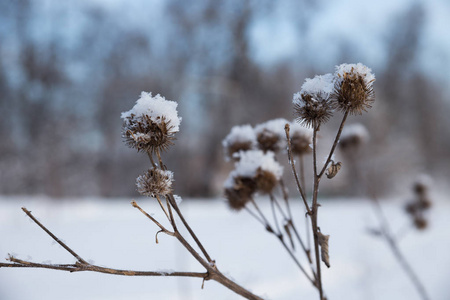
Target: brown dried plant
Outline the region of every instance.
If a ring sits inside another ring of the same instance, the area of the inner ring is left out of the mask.
[[[332,160],[348,115],[366,111],[373,103],[373,86],[374,78],[370,69],[360,64],[354,65],[345,64],[337,67],[335,75],[329,74],[306,80],[300,92],[294,95],[294,109],[297,122],[312,129],[300,128],[298,124],[291,124],[282,118],[258,125],[254,132],[247,127],[244,134],[239,130],[232,131],[223,143],[228,157],[235,161],[236,169],[232,171],[225,185],[225,195],[232,209],[239,210],[244,209],[264,226],[267,231],[275,236],[299,269],[318,292],[320,300],[326,300],[321,273],[321,260],[330,268],[330,257],[328,247],[329,236],[320,231],[318,213],[319,209],[318,194],[320,182],[324,175],[333,179],[342,164]],[[144,93],[131,110],[122,114],[124,122],[123,137],[128,146],[148,155],[150,162],[150,168],[136,180],[137,189],[142,195],[154,198],[158,203],[166,219],[167,226],[146,212],[134,200],[131,204],[160,229],[156,234],[156,243],[158,234],[163,233],[176,238],[182,245],[204,268],[205,272],[164,272],[121,270],[97,266],[87,262],[43,225],[26,208],[22,209],[32,220],[77,260],[75,264],[42,264],[18,259],[13,256],[9,256],[10,263],[0,263],[0,267],[17,268],[42,268],[73,272],[88,271],[127,276],[174,276],[202,278],[204,282],[208,280],[214,280],[246,299],[263,299],[237,283],[222,273],[184,217],[173,193],[172,184],[172,174],[163,162],[161,154],[173,144],[175,134],[179,129],[180,121],[176,109],[177,104],[158,95],[154,97],[149,93]],[[304,207],[306,234],[303,238],[293,217],[289,198],[282,176],[282,168],[276,159],[275,152],[285,152],[287,148],[287,157]],[[319,129],[333,116],[333,108],[343,112],[343,117],[324,165],[319,165],[317,157],[317,141]],[[310,197],[306,192],[303,159],[312,153],[313,186]],[[255,198],[256,194],[268,195],[271,209],[271,219],[263,212]],[[191,245],[179,230],[180,225],[185,228],[196,245]],[[296,252],[299,248],[305,254],[306,264],[299,259]],[[300,163],[298,172],[295,158]],[[281,202],[276,195],[278,191],[281,195]],[[310,234],[314,238],[311,246]],[[297,242],[301,248],[296,247]]]
[[[253,150],[241,152],[240,157],[247,159],[246,164],[238,160],[225,185],[225,194],[231,207],[235,209],[245,209],[264,226],[267,231],[277,237],[300,270],[318,291],[321,300],[326,299],[322,281],[321,260],[330,268],[330,257],[328,247],[329,236],[320,231],[318,213],[320,205],[318,201],[318,194],[320,183],[324,174],[330,179],[334,177],[342,166],[342,162],[335,162],[332,158],[340,139],[341,134],[349,114],[360,114],[370,108],[374,100],[373,84],[375,78],[370,69],[361,64],[344,64],[336,67],[336,73],[323,75],[305,81],[300,92],[296,93],[293,98],[295,118],[298,123],[307,127],[311,128],[311,132],[299,130],[298,125],[285,121],[284,134],[287,144],[287,155],[303,206],[306,219],[306,236],[302,238],[300,231],[294,221],[289,198],[281,177],[277,182],[284,204],[283,206],[275,195],[275,189],[261,191],[253,187],[259,166],[255,159],[250,159],[246,156],[262,156]],[[342,112],[343,116],[332,145],[324,164],[319,166],[317,155],[317,143],[318,133],[323,125],[333,116],[334,110]],[[258,144],[257,148],[264,150],[266,154],[279,152],[284,147],[273,147],[279,143],[277,132],[282,128],[262,124],[255,127]],[[309,200],[306,191],[304,171],[304,157],[312,152],[313,186]],[[258,192],[268,193],[271,206],[271,219],[263,212],[254,196]],[[296,243],[300,244],[300,250],[305,253],[306,262],[301,262],[296,253]],[[239,176],[249,173],[252,180],[246,181],[239,180]],[[234,135],[230,134],[227,138],[227,145],[232,148]],[[274,163],[264,157],[259,164],[266,166]],[[247,134],[238,134],[237,128],[233,128],[235,136],[244,136]],[[244,199],[239,199],[240,193],[245,190]],[[310,244],[310,233],[313,237],[313,250]],[[299,165],[299,173],[296,169],[296,159]],[[266,123],[276,124],[275,120]],[[253,167],[249,167],[249,163],[254,163]],[[286,239],[291,242],[288,246]]]

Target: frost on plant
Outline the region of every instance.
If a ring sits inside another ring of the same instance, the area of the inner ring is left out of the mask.
[[[139,151],[148,152],[153,152],[166,149],[173,144],[174,134],[179,131],[179,127],[181,120],[176,109],[178,104],[176,102],[167,100],[158,94],[153,98],[151,93],[143,92],[132,109],[121,114],[121,117],[124,121],[122,135],[127,145],[131,148],[135,148]]]
[[[330,96],[333,91],[334,83],[334,78],[332,74],[327,74],[325,75],[318,75],[311,79],[307,78],[302,86],[300,92],[296,93],[293,98],[294,109],[298,122],[306,126],[311,127],[315,124],[317,126],[328,121],[332,115],[333,109],[330,100]]]
[[[154,169],[150,169],[142,175],[137,178],[136,182],[137,190],[140,194],[144,196],[155,197],[159,195],[163,195],[164,196],[172,192],[173,172],[161,170],[156,168],[152,168]]]

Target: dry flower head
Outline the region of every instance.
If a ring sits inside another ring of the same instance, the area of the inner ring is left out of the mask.
[[[173,172],[169,171],[164,171],[157,168],[152,168],[154,169],[150,169],[142,175],[139,176],[136,180],[137,191],[144,196],[155,197],[159,195],[166,195],[172,193]]]
[[[333,108],[334,108],[342,112],[348,112],[351,114],[361,114],[371,108],[373,103],[375,100],[375,96],[373,86],[376,77],[371,73],[371,69],[359,63],[357,64],[342,64],[336,67],[334,90],[334,92],[331,97],[333,104]]]

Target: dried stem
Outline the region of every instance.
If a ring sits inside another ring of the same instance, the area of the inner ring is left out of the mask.
[[[179,217],[183,224],[186,228],[207,260],[208,260],[210,263],[214,261],[212,260],[202,244],[192,229],[185,219],[178,206],[172,194],[168,194],[169,202]]]
[[[291,166],[292,170],[296,183],[297,187],[299,191],[303,201],[308,214],[311,214],[311,211],[307,202],[306,198],[306,194],[305,194],[301,185],[295,168],[295,164],[292,155],[292,146],[290,140],[290,133],[289,135],[290,128],[288,124],[286,124],[285,129],[286,136],[288,147],[288,157],[289,163]]]
[[[338,143],[343,129],[345,123],[349,113],[348,109],[344,114],[343,118],[340,125],[339,129],[337,133],[333,144],[327,159],[319,175],[317,176],[320,178],[322,177],[327,167],[330,162]]]
[[[322,281],[321,276],[321,268],[319,252],[318,229],[318,205],[317,201],[319,184],[320,178],[317,173],[317,149],[316,145],[317,135],[320,125],[317,125],[314,121],[313,128],[314,126],[313,135],[313,168],[314,178],[313,199],[312,206],[311,221],[313,232],[314,244],[314,248],[316,267],[316,285],[319,291],[320,296],[320,300],[324,300],[323,293]]]
[[[51,232],[41,223],[32,215],[30,211],[29,211],[24,207],[22,207],[22,210],[26,213],[28,217],[32,220],[42,229],[56,242],[59,244],[67,251],[79,261],[80,263],[87,264],[87,262],[71,249],[63,242],[59,239]]]
[[[112,275],[133,276],[159,276],[182,277],[190,277],[205,278],[207,275],[207,273],[192,272],[180,272],[146,271],[124,270],[108,268],[98,266],[87,263],[63,264],[50,264],[36,263],[28,261],[18,259],[12,256],[7,259],[13,263],[0,263],[0,267],[19,268],[34,268],[49,269],[72,272],[76,272],[87,271],[110,274]]]
[[[311,277],[306,271],[290,248],[287,246],[283,238],[283,235],[276,233],[254,200],[250,201],[252,202],[256,210],[261,217],[263,221],[263,225],[265,225],[266,230],[271,233],[275,235],[289,254],[301,271],[311,283],[315,286],[315,282]],[[251,215],[260,221],[260,219],[256,217],[255,213],[251,213]],[[313,276],[316,277],[316,276],[313,271]],[[270,200],[273,204],[275,201]]]
[[[383,212],[381,205],[376,197],[372,197],[373,202],[379,219],[381,228],[380,233],[381,231],[382,236],[386,241],[390,248],[392,252],[403,269],[420,295],[423,300],[428,300],[430,299],[423,284],[410,265],[402,253],[399,248],[396,240],[390,228],[389,223],[387,218]]]

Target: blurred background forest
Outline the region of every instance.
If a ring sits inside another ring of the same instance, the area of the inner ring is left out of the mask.
[[[221,1],[213,0],[189,1],[112,1],[0,0],[0,195],[39,194],[57,198],[87,196],[118,197],[136,197],[134,179],[146,169],[147,158],[126,147],[122,141],[120,113],[132,107],[142,91],[158,93],[179,103],[179,112],[183,119],[176,143],[165,156],[169,169],[175,172],[176,194],[200,197],[218,196],[230,165],[224,161],[221,142],[233,125],[246,124],[254,125],[278,117],[292,120],[292,95],[299,90],[305,78],[334,71],[334,66],[343,62],[354,63],[360,62],[372,68],[377,78],[375,85],[376,101],[373,109],[361,117],[351,117],[350,122],[362,122],[369,130],[371,137],[358,164],[361,169],[371,171],[367,185],[375,184],[381,195],[392,193],[419,173],[428,173],[443,185],[448,182],[450,145],[450,38],[450,4],[445,1],[379,1],[366,4],[353,0],[335,2],[306,0],[256,1]],[[325,192],[340,195],[350,195],[352,185],[347,182],[361,183],[344,171],[333,186],[324,186]],[[337,120],[332,120],[322,135],[332,134]]]

